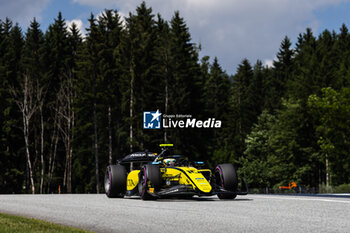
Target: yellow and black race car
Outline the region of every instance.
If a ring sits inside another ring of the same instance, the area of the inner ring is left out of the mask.
[[[238,179],[236,171],[232,164],[221,164],[217,166],[213,172],[211,170],[202,168],[204,162],[189,162],[188,158],[180,155],[173,155],[170,151],[171,144],[161,144],[162,150],[159,154],[148,152],[136,152],[128,155],[122,159],[115,165],[109,165],[106,170],[104,184],[106,195],[111,198],[121,198],[125,196],[139,196],[144,200],[168,197],[184,197],[188,198],[195,195],[200,196],[207,196],[216,195],[221,199],[233,199],[238,195],[245,195],[249,192],[244,179]]]

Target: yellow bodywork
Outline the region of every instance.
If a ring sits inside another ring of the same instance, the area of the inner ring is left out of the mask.
[[[203,169],[199,170],[193,167],[162,167],[160,169],[162,176],[163,181],[177,181],[181,185],[192,185],[194,191],[197,187],[201,191],[205,193],[210,193],[212,189],[210,184],[201,172],[212,172],[208,169]],[[127,191],[130,191],[136,188],[139,181],[139,174],[140,170],[133,170],[128,174],[127,179]]]
[[[130,172],[127,177],[127,191],[130,191],[137,187],[137,185],[139,181],[139,174],[140,170],[134,170]]]
[[[210,184],[205,178],[196,168],[192,167],[164,167],[166,168],[161,168],[162,174],[163,179],[167,179],[171,178],[172,180],[179,181],[179,184],[188,185],[192,185],[193,189],[196,189],[196,187],[201,191],[206,193],[210,192],[212,188]],[[180,171],[182,170],[183,172]]]

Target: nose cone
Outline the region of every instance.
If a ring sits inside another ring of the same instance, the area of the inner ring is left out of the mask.
[[[211,192],[212,188],[210,184],[202,174],[203,173],[198,172],[197,169],[193,168],[189,168],[191,169],[186,170],[187,175],[189,176],[194,183],[197,188],[201,191],[207,193]]]

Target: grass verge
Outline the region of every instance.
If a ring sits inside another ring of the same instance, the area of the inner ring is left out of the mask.
[[[28,233],[70,233],[74,232],[75,233],[87,233],[88,231],[83,230],[76,228],[69,227],[51,223],[40,220],[35,219],[16,216],[0,213],[0,232],[3,233],[25,232]]]

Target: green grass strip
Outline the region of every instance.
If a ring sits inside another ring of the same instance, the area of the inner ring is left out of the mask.
[[[16,216],[5,214],[0,213],[0,233],[12,233],[16,232],[31,233],[68,233],[74,232],[75,233],[87,233],[88,231],[83,230],[76,228],[69,227],[51,223],[40,220],[35,219]]]

